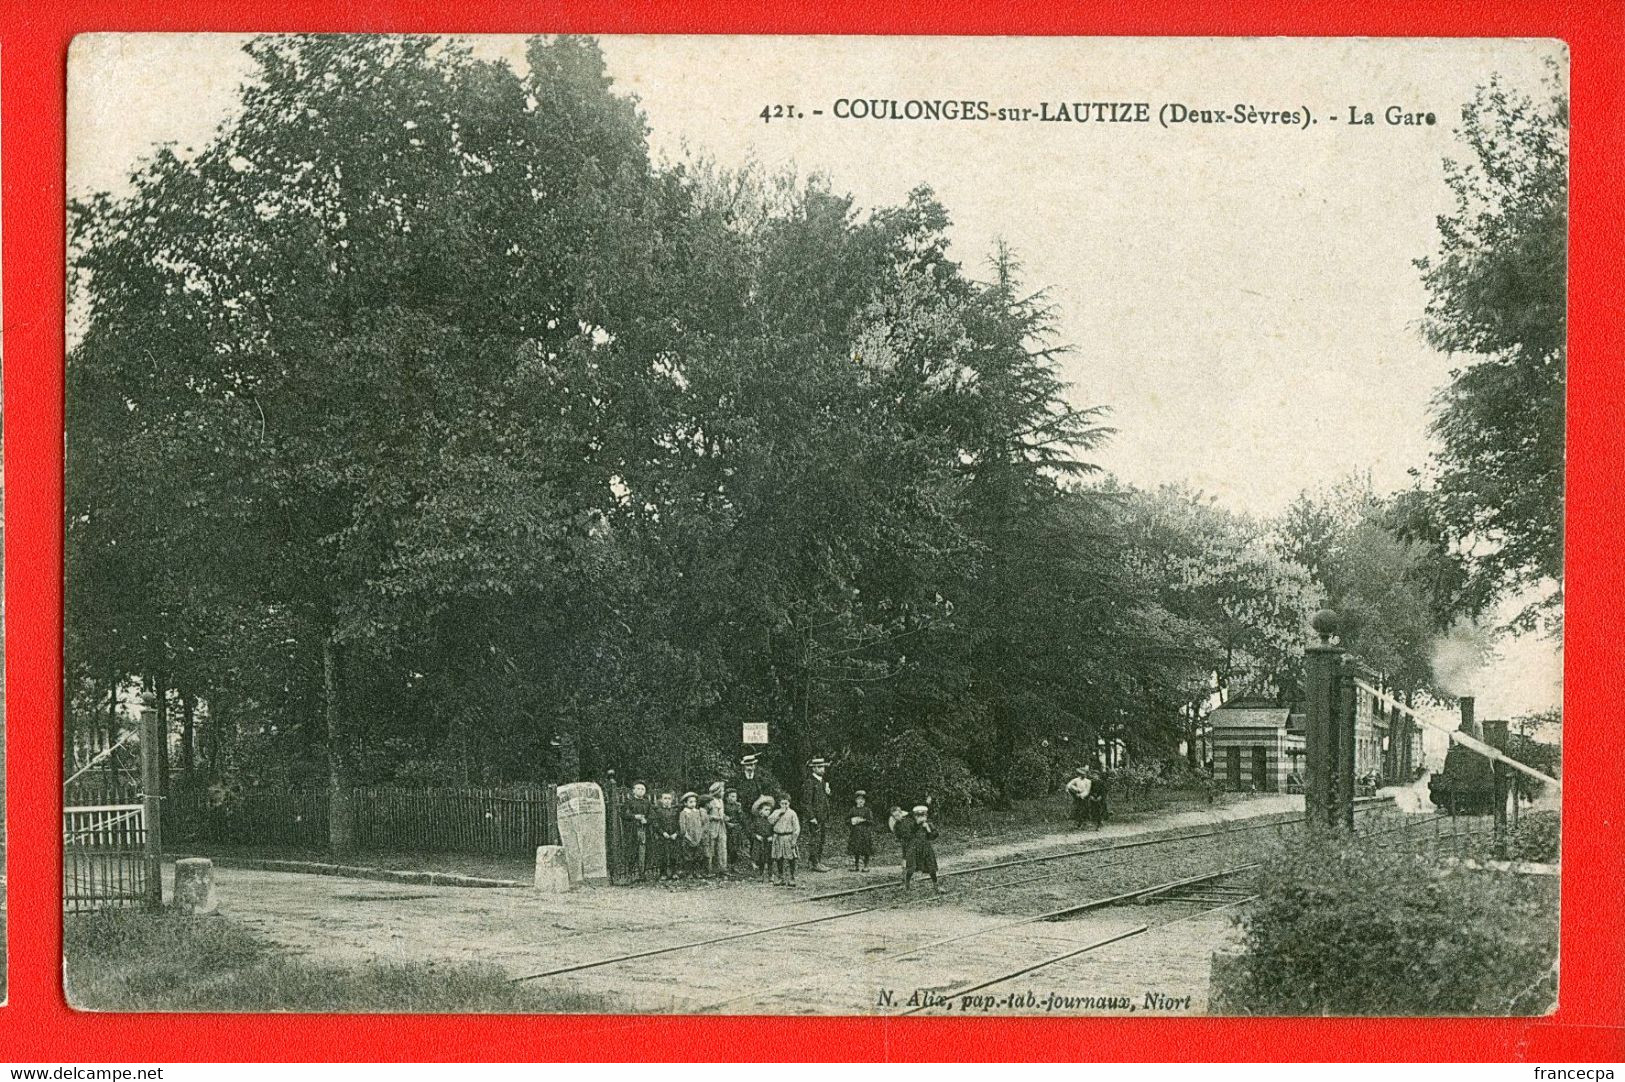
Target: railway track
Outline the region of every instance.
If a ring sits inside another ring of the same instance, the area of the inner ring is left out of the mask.
[[[899,953],[887,955],[883,960],[888,963],[917,959],[943,947],[1037,923],[1067,920],[1097,911],[1166,896],[1169,901],[1183,901],[1169,892],[1196,887],[1240,874],[1257,866],[1249,865],[1213,873],[1186,877],[1035,914],[912,946]],[[1082,947],[1068,950],[981,983],[946,993],[949,1000],[1023,975],[1050,965],[1146,932],[1153,925],[1142,925],[1125,931],[1119,931]],[[739,1003],[782,994],[799,986],[799,980],[753,990],[724,1000],[708,1004],[702,1010],[713,1011]],[[1222,908],[1240,904],[1254,896],[1248,893],[1238,898],[1226,900]],[[928,1005],[900,1012],[905,1015],[928,1009]],[[845,973],[873,964],[866,960],[863,966],[848,967]],[[1186,917],[1162,923],[1171,925]]]
[[[1207,875],[1184,878],[1114,899],[1105,899],[1078,909],[1104,908],[1131,903],[1164,902],[1196,905],[1197,910],[1165,921],[1147,923],[1125,930],[1120,930],[1093,941],[945,991],[937,991],[928,1002],[900,1011],[900,1017],[948,1007],[998,986],[1036,972],[1184,922],[1197,920],[1245,904],[1258,896],[1252,889],[1224,883],[1259,866],[1253,863]],[[1485,824],[1437,813],[1418,819],[1411,819],[1362,835],[1384,848],[1407,844],[1418,835],[1431,836],[1437,845],[1448,841],[1459,855],[1461,842],[1486,834]],[[1453,827],[1449,833],[1438,831],[1445,822]]]
[[[516,983],[584,972],[651,958],[720,945],[909,908],[923,908],[944,896],[922,895],[743,930],[562,965],[511,979]],[[1011,869],[1158,847],[1177,846],[1221,837],[1231,841],[1263,829],[1279,829],[1303,821],[1301,816],[1271,822],[1083,847],[1054,853],[944,869],[944,877],[956,881]],[[1010,928],[1063,919],[1180,886],[1213,881],[1252,866],[1242,865],[1147,883],[1141,882],[1088,901],[1040,910],[989,927],[928,942],[888,956],[887,961],[904,960],[957,942]],[[953,890],[945,897],[949,902],[983,891],[1004,890],[1068,876],[1101,878],[1102,871],[1136,864],[1136,856],[1125,856],[1079,869],[1062,868],[1013,879],[1003,878]],[[797,904],[838,902],[884,891],[900,892],[894,880],[820,894],[797,900]],[[714,1009],[779,990],[761,989],[706,1006]],[[1368,812],[1386,806],[1384,801],[1369,802],[1360,810]]]
[[[1200,905],[1196,912],[1111,933],[1086,944],[1051,955],[936,994],[931,1001],[897,1012],[901,1017],[967,1002],[966,998],[1060,963],[1074,960],[1116,944],[1242,905],[1257,895],[1249,890],[1217,885],[1220,880],[1235,877],[1257,866],[1250,865],[1201,876],[1172,881],[1119,899],[1103,900],[1099,907],[1157,900]]]

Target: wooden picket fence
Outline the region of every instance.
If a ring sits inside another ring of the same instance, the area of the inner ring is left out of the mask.
[[[533,857],[538,846],[558,843],[555,788],[549,784],[482,788],[365,786],[352,789],[356,847],[363,851],[414,851]],[[186,842],[319,850],[328,845],[328,791],[324,788],[290,789],[251,789],[220,796],[205,789],[177,786],[161,805],[165,849]],[[122,804],[121,790],[75,785],[70,803]]]

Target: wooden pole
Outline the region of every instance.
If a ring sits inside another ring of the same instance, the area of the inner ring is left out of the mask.
[[[354,822],[348,765],[347,734],[343,725],[343,712],[340,700],[341,688],[341,661],[339,644],[330,636],[323,643],[324,703],[326,717],[329,770],[329,845],[335,858],[346,858],[354,851]]]
[[[141,720],[142,728],[140,744],[143,813],[144,817],[144,863],[143,904],[150,909],[161,909],[163,904],[162,885],[161,780],[160,765],[163,753],[162,743],[164,735],[161,710],[156,709],[142,710]]]
[[[1498,840],[1505,835],[1507,827],[1507,817],[1508,769],[1500,761],[1492,761],[1493,797],[1493,837]],[[1503,720],[1487,720],[1483,723],[1486,742],[1499,751],[1506,752],[1508,743],[1508,723]]]

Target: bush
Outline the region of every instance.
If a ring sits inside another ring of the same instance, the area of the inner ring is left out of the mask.
[[[849,774],[854,787],[868,789],[870,804],[882,809],[894,804],[907,807],[930,796],[936,809],[950,813],[967,809],[973,805],[990,801],[995,793],[985,780],[977,777],[963,761],[938,748],[921,731],[909,729],[888,740],[875,753],[857,758]]]
[[[1151,790],[1160,783],[1160,770],[1152,763],[1133,762],[1107,772],[1108,791],[1111,796],[1132,808],[1144,809],[1157,803]]]
[[[1532,812],[1521,816],[1517,828],[1509,832],[1496,848],[1495,856],[1500,859],[1546,863],[1557,863],[1560,859],[1560,815],[1555,812]]]
[[[1320,1015],[1497,1015],[1538,1013],[1551,1007],[1558,942],[1557,884],[1552,878],[1472,870],[1341,838],[1308,838],[1295,841],[1266,861],[1261,873],[1262,894],[1241,919],[1245,953],[1220,997],[1224,1009],[1249,1014]]]
[[[1035,746],[1028,746],[1018,751],[1013,755],[1004,772],[1003,785],[1006,796],[1011,800],[1040,797],[1055,789],[1054,781],[1056,770],[1046,749]]]

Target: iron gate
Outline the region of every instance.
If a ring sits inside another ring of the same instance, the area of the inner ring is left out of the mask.
[[[63,807],[63,907],[70,912],[141,905],[146,899],[150,873],[145,848],[147,837],[145,809],[143,804],[107,804]]]

